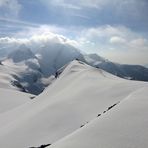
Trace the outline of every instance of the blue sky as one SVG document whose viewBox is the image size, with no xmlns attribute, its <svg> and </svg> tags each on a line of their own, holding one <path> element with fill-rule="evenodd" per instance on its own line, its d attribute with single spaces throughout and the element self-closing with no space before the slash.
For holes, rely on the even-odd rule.
<svg viewBox="0 0 148 148">
<path fill-rule="evenodd" d="M 27 39 L 33 36 L 37 36 L 47 34 L 47 32 L 52 32 L 53 34 L 62 35 L 73 43 L 73 45 L 87 53 L 95 52 L 107 58 L 116 62 L 134 64 L 148 64 L 148 21 L 148 0 L 0 0 L 0 45 L 9 40 L 8 44 L 16 39 Z"/>
</svg>

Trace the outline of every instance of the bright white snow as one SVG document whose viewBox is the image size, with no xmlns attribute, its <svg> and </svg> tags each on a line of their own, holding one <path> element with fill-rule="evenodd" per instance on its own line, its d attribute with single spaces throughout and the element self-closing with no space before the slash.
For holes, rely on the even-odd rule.
<svg viewBox="0 0 148 148">
<path fill-rule="evenodd" d="M 1 89 L 0 87 L 0 114 L 4 113 L 5 112 L 9 111 L 25 103 L 30 101 L 31 97 L 35 97 L 34 96 L 30 94 L 17 91 L 13 90 L 5 89 Z"/>
<path fill-rule="evenodd" d="M 9 148 L 27 148 L 51 143 L 54 148 L 76 148 L 91 147 L 95 148 L 102 147 L 100 148 L 107 147 L 132 147 L 136 148 L 148 145 L 146 138 L 147 136 L 147 111 L 148 105 L 146 101 L 148 83 L 144 82 L 132 81 L 119 78 L 108 73 L 102 70 L 97 69 L 77 61 L 73 61 L 67 66 L 63 72 L 44 92 L 34 99 L 8 112 L 0 114 L 0 147 Z M 103 112 L 116 103 L 119 103 L 110 110 L 103 114 Z M 88 122 L 88 124 L 80 129 L 81 126 Z M 101 116 L 97 118 L 97 114 L 102 114 Z M 141 142 L 145 140 L 145 144 Z M 142 143 L 141 146 L 138 145 Z"/>
<path fill-rule="evenodd" d="M 89 147 L 96 148 L 146 148 L 148 145 L 148 117 L 147 119 L 148 111 L 148 102 L 147 98 L 148 94 L 148 88 L 142 88 L 132 93 L 126 98 L 116 107 L 104 114 L 94 120 L 79 130 L 64 138 L 60 141 L 54 144 L 50 147 L 48 148 L 91 148 Z"/>
</svg>

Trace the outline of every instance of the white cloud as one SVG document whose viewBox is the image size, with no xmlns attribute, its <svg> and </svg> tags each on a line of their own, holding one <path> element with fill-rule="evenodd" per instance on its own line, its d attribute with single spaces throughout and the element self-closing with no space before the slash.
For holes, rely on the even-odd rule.
<svg viewBox="0 0 148 148">
<path fill-rule="evenodd" d="M 145 46 L 148 42 L 148 40 L 147 40 L 143 38 L 139 38 L 135 39 L 130 42 L 131 46 L 138 47 Z"/>
<path fill-rule="evenodd" d="M 81 49 L 85 49 L 83 50 L 90 53 L 95 52 L 96 52 L 107 58 L 116 62 L 132 64 L 147 64 L 148 54 L 148 39 L 141 34 L 133 31 L 123 26 L 113 26 L 107 25 L 105 26 L 101 26 L 101 27 L 85 29 L 82 31 L 77 39 L 77 43 L 78 41 L 81 46 Z"/>
<path fill-rule="evenodd" d="M 91 28 L 82 30 L 81 35 L 82 36 L 86 37 L 87 38 L 91 39 L 95 40 L 93 39 L 104 38 L 109 39 L 114 36 L 119 36 L 117 37 L 123 38 L 127 37 L 127 34 L 130 35 L 130 39 L 133 36 L 135 36 L 135 33 L 134 33 L 129 29 L 123 26 L 117 26 L 105 25 L 103 26 L 98 27 L 94 28 Z"/>
<path fill-rule="evenodd" d="M 118 36 L 114 36 L 110 38 L 110 43 L 115 44 L 122 44 L 126 43 L 126 40 L 123 38 Z"/>
<path fill-rule="evenodd" d="M 40 25 L 39 27 L 39 25 L 35 27 L 29 27 L 29 26 L 23 30 L 20 31 L 15 34 L 15 37 L 24 38 L 28 37 L 28 38 L 34 35 L 40 35 L 45 34 L 49 32 L 51 33 L 52 32 L 56 34 L 56 33 L 61 34 L 62 31 L 62 33 L 66 31 L 65 30 L 64 28 L 57 27 L 53 25 Z M 27 35 L 26 33 L 27 31 Z"/>
<path fill-rule="evenodd" d="M 113 1 L 109 0 L 49 0 L 51 1 L 47 0 L 39 0 L 44 3 L 48 6 L 51 4 L 53 5 L 57 5 L 63 7 L 65 7 L 73 9 L 81 9 L 83 7 L 88 7 L 101 9 L 106 6 L 107 6 L 107 5 L 111 7 L 112 6 L 116 7 L 114 8 L 118 10 L 120 9 L 120 10 L 124 8 L 129 8 L 127 9 L 133 11 L 133 9 L 135 10 L 140 7 L 143 7 L 146 1 L 144 0 L 139 1 L 135 0 L 111 0 Z"/>
<path fill-rule="evenodd" d="M 68 3 L 58 3 L 57 5 L 65 8 L 70 9 L 80 10 L 82 8 L 80 7 L 79 6 Z"/>
<path fill-rule="evenodd" d="M 26 44 L 30 47 L 36 49 L 46 44 L 48 44 L 52 42 L 75 46 L 85 52 L 89 52 L 90 53 L 95 52 L 107 58 L 116 62 L 132 64 L 147 64 L 148 54 L 148 39 L 141 34 L 134 32 L 128 28 L 127 28 L 123 26 L 112 26 L 108 25 L 94 28 L 86 28 L 82 30 L 80 28 L 67 29 L 61 28 L 54 26 L 42 25 L 42 26 L 34 28 L 30 28 L 21 32 L 17 33 L 15 37 L 11 38 L 10 37 L 0 38 L 0 46 L 1 48 L 9 45 L 11 46 L 15 46 L 16 47 L 21 44 Z M 68 39 L 70 38 L 66 37 L 69 33 L 74 35 L 73 39 Z M 60 34 L 66 34 L 64 35 L 58 35 Z"/>
<path fill-rule="evenodd" d="M 148 4 L 147 0 L 40 0 L 40 2 L 44 4 L 50 11 L 53 7 L 57 6 L 63 9 L 58 9 L 63 13 L 67 16 L 71 16 L 71 12 L 74 12 L 75 14 L 82 15 L 86 15 L 86 17 L 90 17 L 90 19 L 92 15 L 87 13 L 89 9 L 93 12 L 94 16 L 101 18 L 101 19 L 103 23 L 107 17 L 106 15 L 108 14 L 108 16 L 111 15 L 115 18 L 121 21 L 125 24 L 130 24 L 135 25 L 132 23 L 136 21 L 134 20 L 141 21 L 147 21 L 147 8 Z M 111 22 L 115 21 L 115 23 L 117 23 L 116 20 L 113 19 L 109 20 Z M 105 15 L 105 19 L 103 19 L 102 18 Z M 103 16 L 102 15 L 103 12 Z"/>
<path fill-rule="evenodd" d="M 147 63 L 148 55 L 148 51 L 142 52 L 138 50 L 134 51 L 130 50 L 126 51 L 123 51 L 115 49 L 114 53 L 113 51 L 109 51 L 103 54 L 101 55 L 103 55 L 112 61 L 124 64 L 135 64 L 139 65 L 139 64 L 143 65 L 147 65 L 148 61 Z"/>
<path fill-rule="evenodd" d="M 120 0 L 113 0 L 111 3 L 110 0 L 69 0 L 71 1 L 67 0 L 49 0 L 51 1 L 46 0 L 42 1 L 42 0 L 40 1 L 46 4 L 51 4 L 63 7 L 65 7 L 73 9 L 81 9 L 82 7 L 86 7 L 99 8 L 105 5 L 110 4 L 114 1 L 118 2 Z"/>
<path fill-rule="evenodd" d="M 79 37 L 78 36 L 77 41 L 85 41 L 94 42 L 99 48 L 99 46 L 106 47 L 106 45 L 110 46 L 114 46 L 110 48 L 113 48 L 117 46 L 118 47 L 123 47 L 121 49 L 125 48 L 130 50 L 133 47 L 137 46 L 139 47 L 146 46 L 148 42 L 148 40 L 143 37 L 143 38 L 141 37 L 142 35 L 138 33 L 134 32 L 130 29 L 123 26 L 116 26 L 104 25 L 106 26 L 102 26 L 94 28 L 85 29 L 81 31 Z"/>
<path fill-rule="evenodd" d="M 24 26 L 28 26 L 26 27 L 30 26 L 35 27 L 39 27 L 39 25 L 37 24 L 24 21 L 16 20 L 18 19 L 6 18 L 0 17 L 0 21 L 3 21 L 7 22 L 10 26 L 15 25 L 16 25 L 17 28 L 17 25 Z M 7 27 L 7 26 L 6 25 L 6 27 Z"/>
<path fill-rule="evenodd" d="M 53 27 L 44 25 L 37 28 L 30 28 L 24 31 L 20 32 L 17 33 L 15 37 L 6 37 L 0 38 L 0 50 L 1 48 L 10 47 L 8 48 L 13 47 L 15 46 L 16 48 L 20 46 L 21 44 L 25 44 L 29 47 L 33 48 L 39 48 L 47 44 L 54 43 L 58 43 L 67 45 L 71 45 L 77 47 L 78 47 L 78 45 L 77 41 L 70 39 L 62 35 L 59 35 L 59 34 L 51 32 L 52 29 L 52 31 L 56 30 L 55 32 L 57 31 L 57 28 L 53 26 L 51 26 Z M 63 30 L 59 28 L 59 31 Z M 27 36 L 26 34 L 27 31 Z"/>
</svg>

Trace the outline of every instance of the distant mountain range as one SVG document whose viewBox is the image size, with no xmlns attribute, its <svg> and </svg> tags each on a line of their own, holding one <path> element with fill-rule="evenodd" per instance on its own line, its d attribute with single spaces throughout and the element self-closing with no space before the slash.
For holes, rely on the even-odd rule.
<svg viewBox="0 0 148 148">
<path fill-rule="evenodd" d="M 84 54 L 74 47 L 73 46 L 59 43 L 48 43 L 41 47 L 40 46 L 38 50 L 34 51 L 33 51 L 25 45 L 21 45 L 18 49 L 11 51 L 7 56 L 7 57 L 0 62 L 0 87 L 4 87 L 12 89 L 19 89 L 19 90 L 28 92 L 34 94 L 38 94 L 42 92 L 47 85 L 51 84 L 55 77 L 57 71 L 66 64 L 67 64 L 71 61 L 76 59 L 84 62 L 94 67 L 102 69 L 110 73 L 125 79 L 135 80 L 142 81 L 148 81 L 148 68 L 138 65 L 129 65 L 114 63 L 96 54 Z"/>
<path fill-rule="evenodd" d="M 122 64 L 114 63 L 101 57 L 96 54 L 88 54 L 90 55 L 86 55 L 85 58 L 86 63 L 97 68 L 100 68 L 106 71 L 122 78 L 134 80 L 144 81 L 148 81 L 148 68 L 145 67 L 140 65 L 132 65 Z"/>
</svg>

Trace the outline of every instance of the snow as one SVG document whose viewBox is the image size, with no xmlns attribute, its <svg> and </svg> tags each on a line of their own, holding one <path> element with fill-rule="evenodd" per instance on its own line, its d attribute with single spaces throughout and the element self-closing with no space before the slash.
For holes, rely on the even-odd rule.
<svg viewBox="0 0 148 148">
<path fill-rule="evenodd" d="M 18 88 L 17 88 L 12 85 L 11 84 L 12 81 L 15 81 L 15 78 L 12 76 L 16 75 L 17 77 L 17 72 L 21 72 L 19 71 L 25 67 L 22 66 L 21 68 L 15 65 L 12 66 L 12 62 L 10 60 L 6 60 L 3 64 L 4 65 L 0 65 L 0 88 L 5 88 L 9 89 L 18 90 Z"/>
<path fill-rule="evenodd" d="M 0 88 L 5 88 L 9 89 L 25 91 L 33 94 L 37 94 L 41 92 L 44 88 L 44 84 L 39 80 L 42 78 L 42 73 L 41 75 L 39 64 L 37 60 L 37 59 L 33 58 L 35 59 L 30 59 L 23 61 L 15 63 L 14 63 L 12 59 L 6 59 L 2 61 L 2 65 L 0 65 Z M 19 85 L 14 85 L 17 83 Z"/>
<path fill-rule="evenodd" d="M 145 68 L 141 66 L 135 65 L 136 66 L 130 65 L 123 65 L 111 62 L 103 58 L 96 54 L 90 54 L 86 55 L 74 47 L 70 45 L 54 42 L 47 42 L 42 46 L 36 47 L 38 48 L 34 51 L 32 48 L 28 48 L 25 44 L 24 46 L 23 44 L 16 48 L 11 51 L 7 56 L 7 57 L 0 61 L 0 88 L 5 88 L 10 89 L 17 90 L 30 93 L 37 95 L 41 93 L 46 87 L 52 83 L 53 76 L 56 75 L 58 70 L 65 65 L 71 61 L 75 59 L 78 59 L 94 67 L 97 67 L 116 75 L 126 79 L 130 79 L 146 81 L 148 80 L 148 69 Z"/>
<path fill-rule="evenodd" d="M 10 148 L 24 148 L 43 145 L 44 144 L 53 144 L 48 147 L 58 148 L 89 147 L 98 148 L 100 140 L 101 148 L 109 146 L 116 147 L 121 143 L 125 147 L 132 147 L 130 143 L 135 143 L 134 148 L 139 146 L 138 141 L 139 136 L 141 136 L 139 143 L 140 142 L 146 141 L 142 144 L 146 147 L 148 144 L 146 139 L 147 135 L 147 111 L 148 105 L 146 101 L 148 83 L 144 82 L 132 81 L 119 78 L 100 69 L 97 69 L 78 61 L 73 61 L 68 65 L 57 79 L 53 81 L 51 85 L 45 89 L 43 93 L 42 93 L 34 99 L 11 110 L 0 115 L 0 147 Z M 119 103 L 110 110 L 103 114 L 104 110 L 117 103 Z M 135 131 L 139 132 L 142 128 L 142 132 L 136 137 L 133 127 L 137 128 Z M 96 119 L 98 114 L 102 114 L 100 117 Z M 84 123 L 87 126 L 80 128 Z M 125 143 L 121 141 L 125 138 Z M 128 141 L 128 137 L 130 137 L 130 141 Z M 102 139 L 104 140 L 101 144 Z"/>
<path fill-rule="evenodd" d="M 148 112 L 148 102 L 147 98 L 148 94 L 148 88 L 146 87 L 141 89 L 140 89 L 132 93 L 121 102 L 121 103 L 105 114 L 101 115 L 100 117 L 95 119 L 91 122 L 82 128 L 69 135 L 56 143 L 50 146 L 50 148 L 89 148 L 91 147 L 96 148 L 100 147 L 101 148 L 145 148 L 148 146 L 147 136 L 148 138 L 148 120 L 147 116 Z"/>
<path fill-rule="evenodd" d="M 26 102 L 30 101 L 30 98 L 33 97 L 34 97 L 34 96 L 30 94 L 17 91 L 6 89 L 0 89 L 0 114 L 1 114 L 8 111 L 13 109 L 21 105 L 26 103 Z"/>
</svg>

